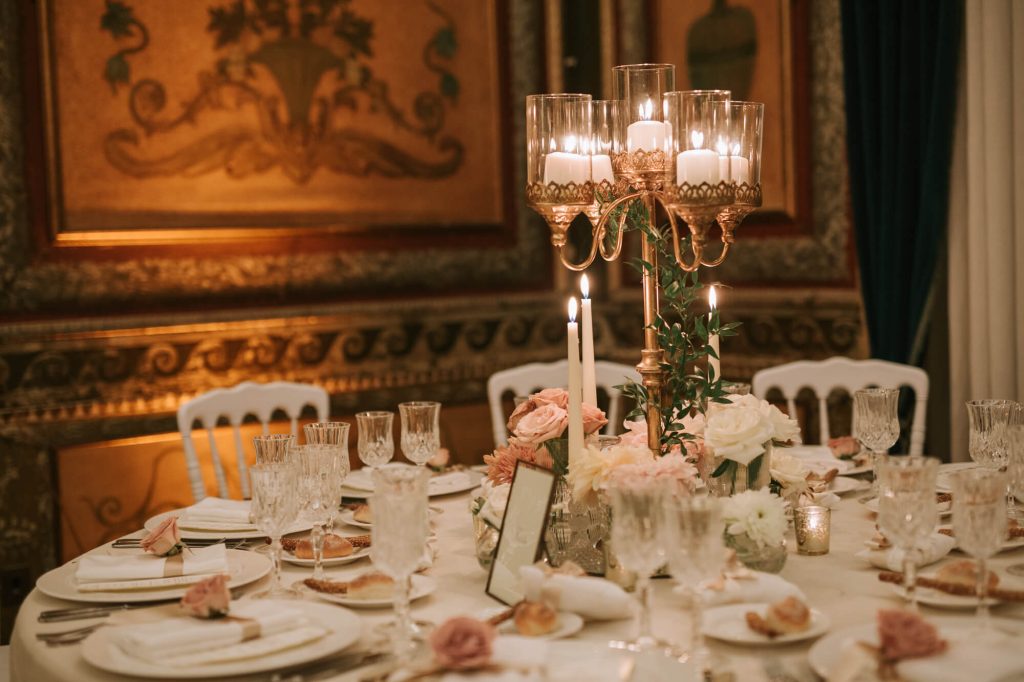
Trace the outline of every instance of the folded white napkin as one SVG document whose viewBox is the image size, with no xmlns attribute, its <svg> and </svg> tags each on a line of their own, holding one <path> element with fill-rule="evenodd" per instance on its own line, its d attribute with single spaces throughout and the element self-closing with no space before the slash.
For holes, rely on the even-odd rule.
<svg viewBox="0 0 1024 682">
<path fill-rule="evenodd" d="M 193 527 L 197 525 L 234 525 L 248 527 L 253 526 L 250 515 L 251 506 L 249 501 L 231 500 L 213 497 L 207 497 L 199 502 L 185 509 L 179 519 L 179 525 L 186 527 Z"/>
<path fill-rule="evenodd" d="M 897 572 L 903 571 L 904 551 L 895 547 L 880 549 L 872 541 L 867 548 L 858 552 L 856 556 L 869 562 L 872 566 Z M 955 546 L 955 538 L 939 533 L 933 533 L 918 553 L 917 567 L 931 564 L 945 557 Z"/>
<path fill-rule="evenodd" d="M 158 663 L 165 662 L 176 666 L 201 664 L 221 660 L 231 660 L 240 652 L 231 650 L 236 644 L 251 650 L 257 655 L 269 653 L 268 640 L 275 638 L 279 649 L 284 641 L 292 646 L 324 634 L 324 630 L 307 619 L 299 608 L 281 607 L 281 603 L 253 600 L 231 603 L 229 617 L 217 619 L 199 619 L 186 616 L 175 617 L 158 622 L 120 628 L 114 638 L 115 643 L 126 653 L 134 657 Z M 244 643 L 246 630 L 251 628 L 258 624 L 259 637 Z"/>
<path fill-rule="evenodd" d="M 827 446 L 815 446 L 799 445 L 780 449 L 784 453 L 800 459 L 810 469 L 822 474 L 831 469 L 838 469 L 841 474 L 855 466 L 848 460 L 841 460 L 833 456 L 831 452 Z"/>
<path fill-rule="evenodd" d="M 719 578 L 701 583 L 699 593 L 704 604 L 709 607 L 740 603 L 772 603 L 792 596 L 806 602 L 806 596 L 797 586 L 774 574 L 755 571 L 741 571 L 734 577 Z"/>
<path fill-rule="evenodd" d="M 519 568 L 525 599 L 532 601 L 546 600 L 557 610 L 574 612 L 586 619 L 609 620 L 628 618 L 632 616 L 634 611 L 634 601 L 621 587 L 605 579 L 588 576 L 546 575 L 542 569 L 532 565 Z"/>
<path fill-rule="evenodd" d="M 477 682 L 539 682 L 543 679 L 542 672 L 548 657 L 548 642 L 532 638 L 514 635 L 496 637 L 493 644 L 491 661 L 498 670 L 488 671 L 455 673 L 455 672 L 446 673 L 443 677 L 444 682 L 452 682 L 464 680 L 473 680 Z"/>
<path fill-rule="evenodd" d="M 79 559 L 75 574 L 77 582 L 83 584 L 114 581 L 146 580 L 166 577 L 165 570 L 167 559 L 148 554 L 142 555 L 109 555 L 87 554 Z M 180 556 L 183 561 L 180 575 L 194 575 L 228 573 L 228 567 L 226 549 L 224 544 L 217 544 L 205 548 L 185 549 Z"/>
</svg>

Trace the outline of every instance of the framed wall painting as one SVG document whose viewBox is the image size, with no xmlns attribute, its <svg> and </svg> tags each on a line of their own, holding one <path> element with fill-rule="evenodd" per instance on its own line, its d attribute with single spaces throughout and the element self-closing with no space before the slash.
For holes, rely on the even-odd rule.
<svg viewBox="0 0 1024 682">
<path fill-rule="evenodd" d="M 45 160 L 44 201 L 38 202 L 48 244 L 57 247 L 140 247 L 229 242 L 237 249 L 297 248 L 450 245 L 463 248 L 514 240 L 516 201 L 510 189 L 515 166 L 508 120 L 510 103 L 507 4 L 504 0 L 416 0 L 392 4 L 363 0 L 187 0 L 170 4 L 161 0 L 23 1 L 24 15 L 31 31 L 28 49 L 38 57 L 39 131 Z"/>
</svg>

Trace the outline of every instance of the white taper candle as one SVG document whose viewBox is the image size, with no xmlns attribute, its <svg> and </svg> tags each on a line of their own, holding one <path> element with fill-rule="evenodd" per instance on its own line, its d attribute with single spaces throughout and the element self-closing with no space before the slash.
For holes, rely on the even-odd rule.
<svg viewBox="0 0 1024 682">
<path fill-rule="evenodd" d="M 596 407 L 597 402 L 594 343 L 593 336 L 593 323 L 592 302 L 589 296 L 589 280 L 587 274 L 583 274 L 580 284 L 582 299 L 582 401 Z"/>
<path fill-rule="evenodd" d="M 567 326 L 569 379 L 568 384 L 568 455 L 570 460 L 578 456 L 583 447 L 582 396 L 578 326 L 576 322 L 577 308 L 577 299 L 573 297 L 569 299 L 568 309 L 569 321 Z"/>
</svg>

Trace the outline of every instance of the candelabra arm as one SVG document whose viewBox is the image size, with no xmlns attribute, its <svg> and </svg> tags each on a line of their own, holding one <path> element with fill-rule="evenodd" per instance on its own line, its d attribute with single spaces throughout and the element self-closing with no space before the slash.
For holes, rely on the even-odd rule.
<svg viewBox="0 0 1024 682">
<path fill-rule="evenodd" d="M 725 260 L 729 252 L 732 243 L 723 240 L 723 248 L 721 254 L 713 261 L 701 261 L 701 264 L 710 267 L 716 267 L 722 264 Z"/>
<path fill-rule="evenodd" d="M 612 249 L 609 253 L 604 246 L 604 237 L 607 232 L 607 225 L 616 209 L 629 203 L 634 200 L 639 199 L 643 196 L 641 192 L 634 192 L 618 198 L 602 209 L 600 218 L 595 226 L 595 238 L 602 258 L 607 261 L 617 260 L 621 252 L 627 214 L 625 210 L 621 211 L 615 224 L 617 228 L 616 238 Z"/>
<path fill-rule="evenodd" d="M 586 269 L 592 264 L 596 257 L 600 240 L 600 236 L 599 231 L 595 230 L 593 236 L 591 247 L 587 257 L 579 263 L 572 263 L 567 260 L 564 249 L 564 244 L 558 246 L 559 258 L 563 266 L 570 270 L 578 272 Z"/>
<path fill-rule="evenodd" d="M 702 242 L 694 234 L 691 240 L 691 251 L 693 255 L 693 259 L 692 263 L 687 263 L 684 258 L 682 251 L 678 225 L 674 218 L 669 210 L 673 247 L 676 262 L 685 272 L 694 272 L 700 267 L 703 248 Z"/>
</svg>

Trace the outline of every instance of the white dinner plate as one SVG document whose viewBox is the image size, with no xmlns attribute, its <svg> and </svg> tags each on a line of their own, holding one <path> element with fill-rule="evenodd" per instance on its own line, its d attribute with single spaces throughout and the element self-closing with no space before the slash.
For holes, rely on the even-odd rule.
<svg viewBox="0 0 1024 682">
<path fill-rule="evenodd" d="M 832 482 L 829 488 L 830 492 L 840 495 L 858 491 L 864 490 L 870 487 L 870 483 L 862 479 L 857 479 L 846 476 L 837 476 Z"/>
<path fill-rule="evenodd" d="M 170 588 L 148 589 L 136 589 L 113 592 L 80 592 L 76 586 L 75 573 L 78 561 L 72 561 L 46 573 L 37 580 L 36 587 L 43 593 L 49 596 L 70 601 L 105 603 L 131 603 L 180 599 L 191 585 Z M 250 551 L 234 550 L 227 550 L 227 557 L 230 580 L 227 586 L 233 589 L 259 580 L 272 570 L 272 562 L 267 555 Z"/>
<path fill-rule="evenodd" d="M 355 527 L 367 529 L 372 529 L 372 524 L 368 522 L 356 520 L 354 517 L 355 511 L 351 509 L 343 509 L 340 513 L 338 518 L 341 522 Z"/>
<path fill-rule="evenodd" d="M 981 642 L 972 628 L 972 621 L 953 617 L 936 617 L 926 619 L 938 628 L 940 635 L 949 642 L 949 649 L 941 654 L 925 658 L 905 660 L 897 665 L 900 678 L 909 682 L 962 682 L 966 679 L 976 682 L 988 682 L 1018 680 L 1024 671 L 1024 659 L 1015 640 L 1010 636 L 990 644 Z M 813 671 L 823 678 L 828 679 L 829 674 L 839 662 L 848 643 L 861 642 L 878 646 L 877 624 L 873 621 L 861 625 L 849 626 L 829 633 L 813 644 L 808 653 L 808 661 Z M 993 627 L 1020 635 L 1020 624 L 1004 619 L 993 619 Z"/>
<path fill-rule="evenodd" d="M 266 655 L 229 662 L 188 667 L 159 665 L 128 655 L 113 642 L 119 628 L 134 627 L 129 625 L 100 628 L 82 643 L 82 656 L 91 665 L 102 670 L 131 677 L 188 679 L 233 676 L 277 670 L 310 662 L 339 652 L 358 640 L 362 632 L 361 619 L 351 611 L 313 602 L 304 602 L 302 606 L 303 614 L 316 624 L 326 629 L 329 634 L 305 644 Z M 281 607 L 294 607 L 295 601 L 282 601 Z"/>
<path fill-rule="evenodd" d="M 428 482 L 428 497 L 436 497 L 459 493 L 471 490 L 479 485 L 482 475 L 470 469 L 433 476 Z M 360 469 L 351 473 L 346 479 L 341 491 L 343 497 L 357 499 L 367 499 L 372 493 L 373 487 L 369 471 L 365 469 Z"/>
<path fill-rule="evenodd" d="M 249 539 L 266 537 L 266 533 L 260 531 L 254 527 L 238 530 L 215 530 L 215 524 L 210 524 L 210 529 L 186 528 L 179 525 L 180 536 L 185 539 Z M 182 508 L 158 514 L 146 520 L 143 528 L 148 531 L 156 527 L 166 518 L 170 516 L 181 516 L 186 510 Z M 298 532 L 307 531 L 313 527 L 309 521 L 300 520 L 291 525 L 285 533 L 287 535 Z M 237 528 L 237 526 L 222 526 L 222 528 Z"/>
<path fill-rule="evenodd" d="M 393 599 L 356 599 L 343 594 L 334 594 L 315 591 L 311 592 L 321 599 L 334 603 L 355 608 L 390 608 L 393 604 Z M 426 597 L 436 590 L 437 584 L 432 578 L 414 573 L 411 579 L 410 602 Z"/>
<path fill-rule="evenodd" d="M 343 557 L 324 558 L 321 565 L 328 567 L 342 565 L 354 562 L 369 556 L 370 552 L 370 547 L 357 548 L 351 555 Z M 287 551 L 282 551 L 282 559 L 287 562 L 298 566 L 311 567 L 315 567 L 315 560 L 299 558 Z"/>
<path fill-rule="evenodd" d="M 1014 550 L 1024 547 L 1024 537 L 1017 537 L 1013 538 L 1005 538 L 998 552 L 1002 552 Z M 945 529 L 948 530 L 952 529 L 952 525 L 946 524 L 941 526 L 936 530 L 941 530 Z M 957 544 L 953 549 L 960 549 Z"/>
<path fill-rule="evenodd" d="M 973 462 L 960 462 L 956 463 L 949 463 L 941 465 L 936 478 L 936 487 L 939 492 L 952 492 L 953 488 L 953 476 L 957 473 L 970 469 L 977 468 L 977 464 Z"/>
<path fill-rule="evenodd" d="M 916 590 L 917 601 L 922 604 L 938 608 L 955 609 L 976 609 L 978 601 L 975 596 L 956 595 L 930 588 L 918 586 Z M 890 586 L 895 595 L 903 600 L 904 590 L 902 585 L 893 583 Z M 1002 600 L 986 597 L 987 606 L 995 606 L 1001 604 Z M 926 577 L 935 577 L 931 575 Z"/>
<path fill-rule="evenodd" d="M 866 500 L 861 500 L 860 503 L 871 512 L 877 514 L 879 506 L 879 501 L 877 497 Z M 945 502 L 947 503 L 937 504 L 938 512 L 939 516 L 950 516 L 952 513 L 951 502 Z"/>
<path fill-rule="evenodd" d="M 744 603 L 727 605 L 709 609 L 704 614 L 704 634 L 713 638 L 732 643 L 747 645 L 782 645 L 817 637 L 825 633 L 830 626 L 830 619 L 824 614 L 816 609 L 810 609 L 810 623 L 808 628 L 800 632 L 780 635 L 772 638 L 751 629 L 746 622 L 746 612 L 757 612 L 763 617 L 769 605 L 765 603 Z"/>
<path fill-rule="evenodd" d="M 533 636 L 521 635 L 537 640 L 554 640 L 569 637 L 580 631 L 584 625 L 584 620 L 577 613 L 558 611 L 558 625 L 555 630 L 544 635 Z M 497 626 L 496 630 L 499 635 L 519 635 L 513 619 L 509 618 Z M 476 614 L 477 619 L 485 621 L 507 610 L 507 607 L 495 607 Z"/>
</svg>

